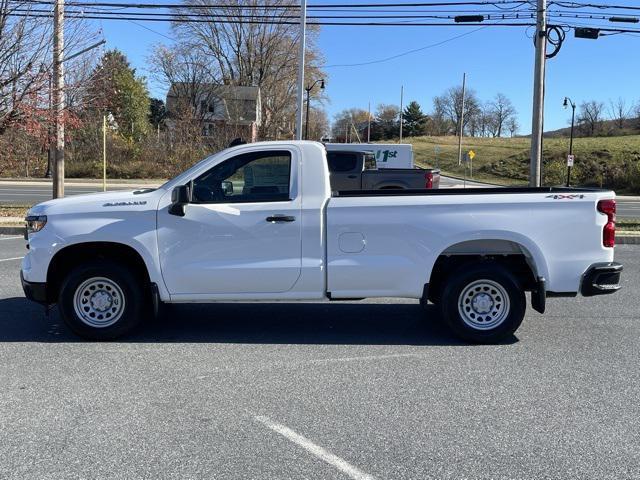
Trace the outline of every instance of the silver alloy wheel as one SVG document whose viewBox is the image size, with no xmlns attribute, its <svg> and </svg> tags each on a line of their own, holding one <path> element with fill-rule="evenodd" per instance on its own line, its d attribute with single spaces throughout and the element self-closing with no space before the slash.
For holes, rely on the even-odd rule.
<svg viewBox="0 0 640 480">
<path fill-rule="evenodd" d="M 103 328 L 108 327 L 114 324 L 119 320 L 123 313 L 125 308 L 125 298 L 122 290 L 116 282 L 104 277 L 93 277 L 86 280 L 78 286 L 74 294 L 74 305 L 75 313 L 81 321 L 90 326 L 96 328 Z"/>
<path fill-rule="evenodd" d="M 497 327 L 508 317 L 510 310 L 510 303 L 508 294 L 502 285 L 492 280 L 484 279 L 480 279 L 472 282 L 463 289 L 459 296 L 458 303 L 458 311 L 463 321 L 472 328 L 478 330 L 489 330 Z"/>
</svg>

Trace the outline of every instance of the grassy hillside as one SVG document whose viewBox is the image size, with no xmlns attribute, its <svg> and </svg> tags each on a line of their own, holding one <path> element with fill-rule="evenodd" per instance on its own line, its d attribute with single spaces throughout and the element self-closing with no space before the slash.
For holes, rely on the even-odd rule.
<svg viewBox="0 0 640 480">
<path fill-rule="evenodd" d="M 588 186 L 600 186 L 614 188 L 621 192 L 640 193 L 640 134 L 631 136 L 582 138 L 574 139 L 575 166 L 572 170 L 572 183 Z M 530 138 L 463 138 L 463 152 L 473 150 L 476 156 L 473 162 L 473 178 L 504 184 L 525 184 L 528 179 Z M 439 166 L 443 172 L 458 176 L 464 175 L 464 166 L 458 166 L 457 157 L 457 137 L 412 137 L 402 140 L 413 144 L 417 164 L 423 166 Z M 543 153 L 544 158 L 543 177 L 545 185 L 563 184 L 566 177 L 566 158 L 569 142 L 567 138 L 545 138 Z M 436 159 L 436 146 L 439 150 Z"/>
</svg>

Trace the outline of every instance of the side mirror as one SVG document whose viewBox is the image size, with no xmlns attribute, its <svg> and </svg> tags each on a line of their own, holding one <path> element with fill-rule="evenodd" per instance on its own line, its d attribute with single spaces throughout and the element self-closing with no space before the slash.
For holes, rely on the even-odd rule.
<svg viewBox="0 0 640 480">
<path fill-rule="evenodd" d="M 190 201 L 190 196 L 189 187 L 186 185 L 182 185 L 174 188 L 172 192 L 171 198 L 172 202 L 168 210 L 168 213 L 178 216 L 185 216 L 185 207 Z"/>
<path fill-rule="evenodd" d="M 223 181 L 221 186 L 222 190 L 225 195 L 226 196 L 233 195 L 234 191 L 233 183 L 230 181 Z"/>
</svg>

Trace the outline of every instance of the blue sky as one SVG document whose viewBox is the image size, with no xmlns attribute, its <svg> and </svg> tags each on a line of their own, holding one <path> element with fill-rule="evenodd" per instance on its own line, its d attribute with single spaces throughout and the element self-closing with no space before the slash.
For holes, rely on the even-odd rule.
<svg viewBox="0 0 640 480">
<path fill-rule="evenodd" d="M 467 73 L 468 86 L 474 89 L 482 100 L 488 100 L 500 91 L 508 96 L 517 108 L 522 133 L 530 133 L 534 50 L 529 31 L 522 27 L 488 27 L 480 30 L 476 27 L 328 27 L 322 27 L 319 39 L 319 46 L 326 60 L 328 102 L 325 106 L 331 118 L 337 111 L 352 107 L 366 108 L 370 100 L 373 110 L 378 103 L 399 103 L 400 87 L 404 84 L 405 102 L 417 100 L 426 112 L 430 110 L 432 98 L 453 85 L 460 84 L 463 72 Z M 565 94 L 577 102 L 594 99 L 604 102 L 622 96 L 630 103 L 640 101 L 640 35 L 613 35 L 596 40 L 576 39 L 570 31 L 559 54 L 547 63 L 545 131 L 567 126 L 571 113 L 561 107 Z M 169 41 L 165 38 L 131 22 L 101 21 L 96 25 L 103 30 L 109 48 L 116 47 L 123 51 L 141 74 L 146 74 L 147 57 L 153 45 Z M 388 61 L 365 66 L 335 67 L 331 65 L 359 63 L 377 60 L 453 38 L 467 32 L 471 33 L 438 46 Z M 161 23 L 146 23 L 147 27 L 170 36 L 169 26 Z M 150 83 L 151 94 L 164 98 L 163 90 Z M 634 5 L 634 0 L 619 0 L 615 4 Z"/>
</svg>

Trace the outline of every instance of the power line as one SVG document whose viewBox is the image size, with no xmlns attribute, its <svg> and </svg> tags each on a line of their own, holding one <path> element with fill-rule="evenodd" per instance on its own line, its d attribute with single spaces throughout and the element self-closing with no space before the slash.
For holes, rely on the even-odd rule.
<svg viewBox="0 0 640 480">
<path fill-rule="evenodd" d="M 535 25 L 532 23 L 517 22 L 469 23 L 437 22 L 404 23 L 396 22 L 377 22 L 371 21 L 359 22 L 311 21 L 308 25 L 329 26 L 368 26 L 391 27 L 475 27 L 529 27 Z M 153 22 L 198 23 L 206 23 L 211 22 L 210 16 L 202 15 L 203 18 L 193 18 L 186 15 L 156 14 L 158 16 L 129 16 L 129 13 L 105 12 L 98 14 L 87 14 L 81 11 L 67 11 L 67 18 L 76 19 L 89 19 L 122 21 Z M 237 19 L 216 19 L 216 23 L 231 24 L 259 24 L 282 25 L 298 25 L 299 22 L 290 19 L 278 20 L 276 16 L 269 19 L 256 20 L 249 17 Z M 53 13 L 46 10 L 27 10 L 29 11 L 9 14 L 16 17 L 53 18 Z M 607 27 L 599 27 L 600 31 L 624 33 L 640 33 L 640 29 L 617 28 Z M 588 25 L 563 22 L 556 26 L 574 28 L 594 26 Z"/>
<path fill-rule="evenodd" d="M 552 1 L 549 5 L 557 5 L 564 8 L 588 8 L 609 9 L 632 10 L 640 10 L 639 6 L 612 5 L 608 4 L 586 3 L 570 2 L 566 2 Z"/>
<path fill-rule="evenodd" d="M 388 57 L 376 60 L 351 64 L 338 64 L 325 66 L 322 68 L 331 68 L 348 67 L 363 66 L 385 62 L 408 55 L 414 53 L 436 47 L 455 40 L 472 34 L 488 27 L 484 26 L 468 32 L 428 45 L 410 50 Z"/>
<path fill-rule="evenodd" d="M 327 26 L 379 26 L 400 27 L 404 26 L 419 27 L 455 27 L 490 26 L 524 27 L 532 25 L 531 23 L 511 22 L 513 23 L 463 23 L 439 22 L 417 23 L 381 22 L 336 22 L 319 21 L 315 22 L 307 22 L 308 25 Z M 70 13 L 66 18 L 81 19 L 92 19 L 122 21 L 168 22 L 183 23 L 210 23 L 212 18 L 179 18 L 182 16 L 151 17 L 106 16 L 103 14 L 94 14 Z M 249 16 L 245 19 L 235 20 L 216 20 L 216 23 L 233 24 L 258 24 L 281 25 L 298 25 L 299 21 L 252 20 Z M 7 15 L 18 17 L 47 18 L 52 18 L 53 14 L 43 11 L 36 14 L 22 13 L 11 13 Z"/>
<path fill-rule="evenodd" d="M 152 9 L 156 8 L 173 9 L 228 9 L 249 10 L 270 9 L 298 10 L 299 6 L 294 4 L 290 5 L 240 5 L 236 6 L 221 4 L 199 5 L 148 3 L 97 2 L 91 2 L 71 1 L 66 4 L 70 6 L 78 6 L 93 7 L 97 6 L 131 8 L 147 8 Z M 529 0 L 504 0 L 502 1 L 474 1 L 440 2 L 402 3 L 381 3 L 359 4 L 316 4 L 307 6 L 308 9 L 338 9 L 347 8 L 351 9 L 370 8 L 426 7 L 469 6 L 481 6 L 518 5 L 528 4 Z M 21 0 L 27 3 L 36 3 L 53 5 L 52 0 Z"/>
<path fill-rule="evenodd" d="M 172 14 L 156 12 L 127 12 L 98 10 L 98 11 L 88 10 L 75 10 L 65 9 L 66 13 L 81 15 L 92 14 L 99 15 L 118 16 L 126 15 L 140 17 L 167 17 L 171 14 L 171 18 L 208 18 L 215 17 L 216 20 L 220 18 L 229 18 L 241 20 L 248 19 L 270 19 L 274 18 L 283 19 L 298 19 L 300 16 L 292 15 L 238 15 L 228 14 L 188 13 L 176 13 Z M 348 15 L 344 16 L 334 15 L 321 15 L 309 16 L 306 18 L 319 20 L 324 19 L 357 19 L 374 20 L 397 19 L 439 19 L 443 20 L 450 19 L 455 19 L 456 14 L 448 15 Z M 482 15 L 488 20 L 497 19 L 520 19 L 533 18 L 533 13 L 494 13 Z M 50 13 L 50 10 L 42 10 L 17 8 L 12 11 L 18 12 L 45 13 Z"/>
</svg>

